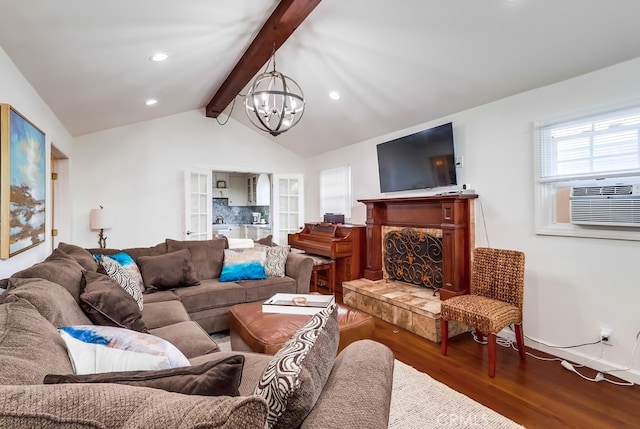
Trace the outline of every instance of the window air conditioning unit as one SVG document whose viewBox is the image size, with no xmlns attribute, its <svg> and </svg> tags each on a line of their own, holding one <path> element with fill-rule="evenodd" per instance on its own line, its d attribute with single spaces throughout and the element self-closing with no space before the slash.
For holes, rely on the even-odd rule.
<svg viewBox="0 0 640 429">
<path fill-rule="evenodd" d="M 570 201 L 570 223 L 580 225 L 620 226 L 627 227 L 640 227 L 640 183 L 632 184 L 619 184 L 603 186 L 575 186 L 571 188 Z"/>
</svg>

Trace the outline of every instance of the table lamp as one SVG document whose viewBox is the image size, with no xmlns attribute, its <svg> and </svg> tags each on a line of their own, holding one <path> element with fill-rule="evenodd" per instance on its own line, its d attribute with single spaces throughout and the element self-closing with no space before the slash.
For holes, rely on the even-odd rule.
<svg viewBox="0 0 640 429">
<path fill-rule="evenodd" d="M 106 248 L 106 241 L 107 237 L 104 234 L 104 230 L 111 228 L 111 219 L 109 210 L 108 212 L 101 205 L 99 209 L 90 209 L 90 226 L 91 230 L 99 230 L 98 238 L 99 237 L 98 243 L 100 248 Z"/>
</svg>

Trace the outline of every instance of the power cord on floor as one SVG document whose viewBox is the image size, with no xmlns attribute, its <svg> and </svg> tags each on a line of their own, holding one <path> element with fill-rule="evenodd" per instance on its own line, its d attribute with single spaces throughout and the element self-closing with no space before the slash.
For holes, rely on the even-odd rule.
<svg viewBox="0 0 640 429">
<path fill-rule="evenodd" d="M 602 339 L 594 342 L 580 344 L 567 346 L 559 346 L 553 345 L 524 336 L 529 340 L 546 346 L 551 348 L 564 349 L 601 344 L 599 357 L 588 361 L 584 364 L 576 364 L 568 362 L 567 360 L 556 357 L 549 358 L 536 355 L 526 351 L 527 355 L 539 360 L 546 361 L 559 361 L 564 368 L 575 373 L 582 378 L 591 382 L 597 382 L 604 381 L 621 386 L 632 386 L 636 383 L 630 382 L 619 382 L 605 377 L 605 374 L 611 374 L 612 372 L 630 370 L 633 368 L 633 364 L 640 339 L 640 330 L 636 335 L 636 341 L 632 353 L 630 366 L 626 368 L 616 369 L 601 372 L 597 372 L 596 376 L 593 378 L 588 377 L 580 373 L 576 368 L 581 368 L 592 362 L 602 359 L 604 343 Z M 495 344 L 518 351 L 516 343 L 509 339 L 497 336 Z M 478 339 L 474 329 L 470 333 L 475 342 L 485 345 L 488 341 Z M 508 327 L 513 331 L 512 325 Z"/>
</svg>

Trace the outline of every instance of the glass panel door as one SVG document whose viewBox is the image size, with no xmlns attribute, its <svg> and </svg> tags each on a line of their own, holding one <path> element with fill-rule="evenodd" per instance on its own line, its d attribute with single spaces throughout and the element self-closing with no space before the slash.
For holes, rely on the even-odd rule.
<svg viewBox="0 0 640 429">
<path fill-rule="evenodd" d="M 286 245 L 288 240 L 288 234 L 299 232 L 304 226 L 304 204 L 303 193 L 304 189 L 303 174 L 273 174 L 274 183 L 273 190 L 274 194 L 273 203 L 273 241 L 280 245 Z"/>
<path fill-rule="evenodd" d="M 204 170 L 188 169 L 185 172 L 185 239 L 192 240 L 206 240 L 212 238 L 212 172 Z"/>
</svg>

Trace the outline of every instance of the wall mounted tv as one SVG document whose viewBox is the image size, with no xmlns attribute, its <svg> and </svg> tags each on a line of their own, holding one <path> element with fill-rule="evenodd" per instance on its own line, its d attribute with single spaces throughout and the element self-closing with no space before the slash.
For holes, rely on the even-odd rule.
<svg viewBox="0 0 640 429">
<path fill-rule="evenodd" d="M 426 189 L 457 184 L 452 123 L 449 123 L 425 130 L 377 145 L 377 150 L 380 184 L 381 193 L 407 190 Z"/>
</svg>

